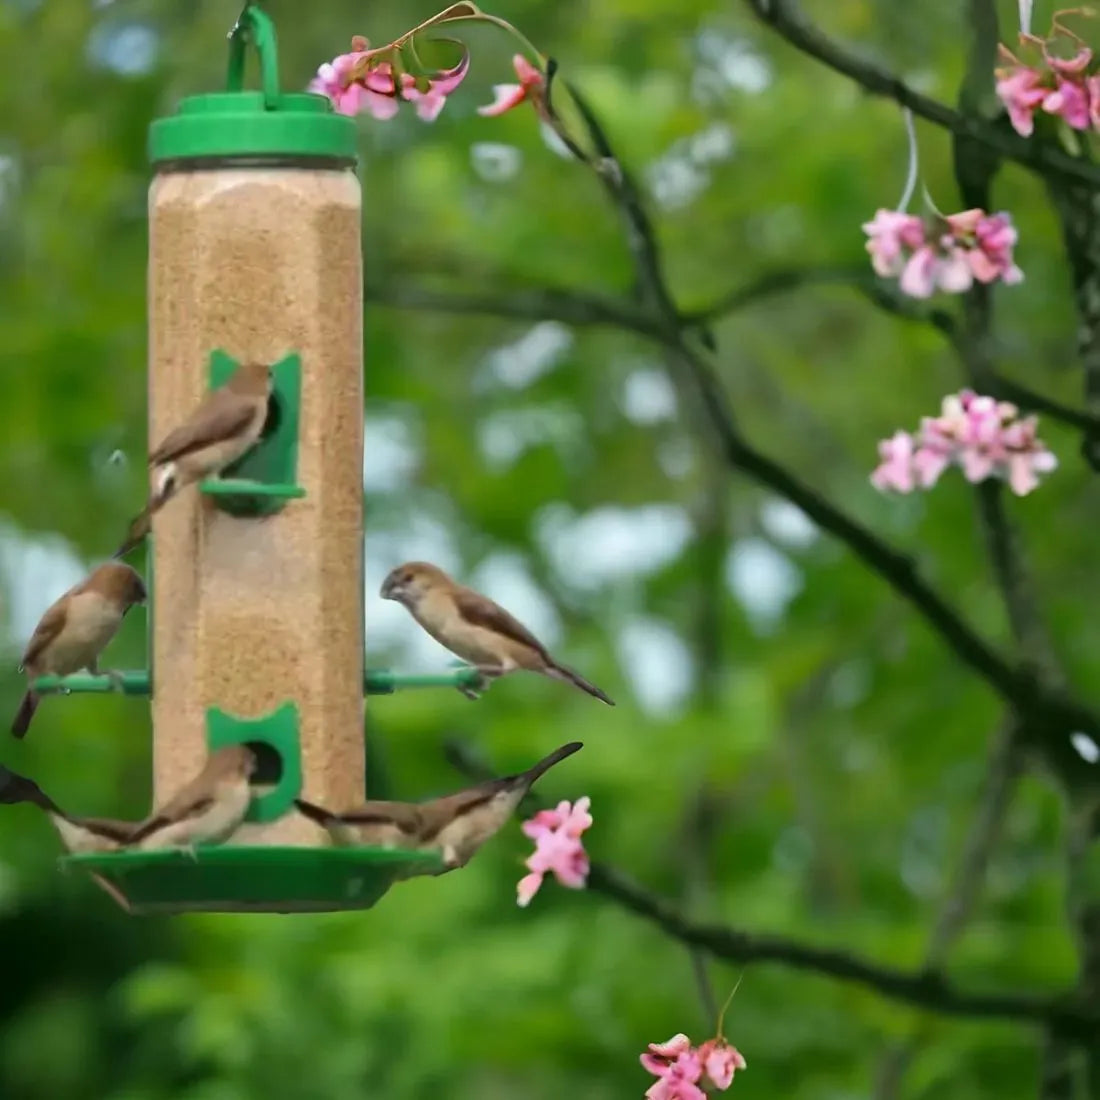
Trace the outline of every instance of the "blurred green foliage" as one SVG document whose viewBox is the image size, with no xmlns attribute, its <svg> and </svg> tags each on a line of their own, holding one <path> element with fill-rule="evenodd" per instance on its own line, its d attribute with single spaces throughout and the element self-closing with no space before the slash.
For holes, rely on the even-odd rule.
<svg viewBox="0 0 1100 1100">
<path fill-rule="evenodd" d="M 381 441 L 371 423 L 400 421 L 416 448 L 403 480 L 367 493 L 367 559 L 433 524 L 449 533 L 465 576 L 498 553 L 517 554 L 566 626 L 558 650 L 620 700 L 615 711 L 535 678 L 505 681 L 475 707 L 448 691 L 381 698 L 370 705 L 371 788 L 416 798 L 457 784 L 441 753 L 446 737 L 473 740 L 500 769 L 525 765 L 566 738 L 583 737 L 585 752 L 546 780 L 545 797 L 593 796 L 591 851 L 708 918 L 848 949 L 916 969 L 977 801 L 1000 706 L 891 592 L 829 538 L 787 539 L 767 494 L 716 467 L 689 400 L 668 417 L 629 416 L 631 377 L 663 368 L 657 349 L 622 331 L 577 330 L 547 371 L 525 386 L 503 384 L 485 365 L 531 326 L 499 318 L 368 307 L 367 470 Z M 367 914 L 128 919 L 88 883 L 56 874 L 54 834 L 29 808 L 0 814 L 0 1096 L 14 1100 L 347 1100 L 363 1096 L 615 1100 L 645 1091 L 638 1050 L 679 1030 L 708 1035 L 684 949 L 602 898 L 547 886 L 526 912 L 513 904 L 527 842 L 511 827 L 460 874 L 403 884 Z M 183 94 L 220 87 L 235 0 L 176 2 L 0 1 L 0 576 L 7 634 L 0 714 L 12 712 L 21 689 L 13 607 L 52 600 L 26 541 L 91 560 L 110 551 L 140 495 L 145 426 L 145 130 Z M 864 263 L 861 222 L 898 199 L 906 165 L 900 115 L 767 35 L 738 5 L 696 0 L 509 3 L 499 5 L 587 93 L 624 157 L 648 187 L 678 302 L 693 309 L 775 267 Z M 883 499 L 867 485 L 878 439 L 932 411 L 961 381 L 955 358 L 936 332 L 884 316 L 843 286 L 824 286 L 763 302 L 718 325 L 723 380 L 748 435 L 901 548 L 993 639 L 1007 641 L 1006 622 L 975 523 L 972 490 L 955 475 L 925 498 Z M 484 121 L 474 111 L 510 73 L 508 41 L 475 30 L 472 75 L 431 127 L 406 110 L 391 123 L 362 122 L 366 277 L 472 289 L 491 281 L 629 293 L 632 273 L 618 222 L 590 175 L 545 146 L 529 112 Z M 869 1096 L 880 1052 L 921 1023 L 926 1028 L 900 1095 L 955 1100 L 1035 1094 L 1039 1037 L 1014 1025 L 923 1016 L 860 988 L 772 966 L 750 969 L 726 1020 L 750 1067 L 733 1086 L 740 1097 L 846 1100 Z M 1063 912 L 1060 798 L 1042 778 L 1027 777 L 1014 801 L 977 915 L 952 956 L 952 974 L 966 986 L 1055 992 L 1073 982 L 1075 959 Z M 1010 501 L 1061 657 L 1081 686 L 1100 676 L 1100 622 L 1092 604 L 1097 490 L 1071 431 L 1045 419 L 1041 430 L 1063 465 L 1033 497 Z M 77 813 L 139 814 L 147 808 L 151 729 L 142 703 L 112 696 L 46 700 L 32 736 L 1 754 Z M 996 355 L 1002 371 L 1072 405 L 1079 397 L 1068 275 L 1040 180 L 1010 168 L 997 181 L 997 204 L 1014 212 L 1026 284 L 998 295 Z M 953 100 L 964 57 L 963 7 L 949 0 L 815 0 L 810 14 L 939 97 Z M 690 533 L 673 552 L 586 584 L 541 537 L 554 518 L 658 504 L 683 510 Z M 300 85 L 357 32 L 381 43 L 433 12 L 423 4 L 273 1 L 285 84 Z M 649 707 L 625 638 L 640 621 L 673 632 L 693 657 L 694 689 L 668 709 Z M 732 558 L 749 546 L 782 557 L 798 581 L 771 621 L 754 618 L 726 583 Z M 957 208 L 945 135 L 920 125 L 923 178 L 942 210 Z M 511 458 L 493 459 L 482 444 L 491 419 L 539 426 Z M 684 822 L 702 784 L 718 814 L 714 843 L 698 853 Z M 111 651 L 116 664 L 143 663 L 143 621 L 133 615 Z M 396 658 L 371 640 L 372 591 L 368 593 L 368 648 L 374 664 Z M 733 985 L 735 969 L 714 968 L 717 989 Z M 1016 5 L 1003 4 L 1007 38 Z"/>
</svg>

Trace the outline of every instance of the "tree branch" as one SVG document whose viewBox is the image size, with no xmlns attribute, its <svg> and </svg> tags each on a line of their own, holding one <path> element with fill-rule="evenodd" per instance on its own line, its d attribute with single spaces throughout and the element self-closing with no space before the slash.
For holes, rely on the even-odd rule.
<svg viewBox="0 0 1100 1100">
<path fill-rule="evenodd" d="M 534 321 L 555 320 L 578 327 L 611 326 L 635 332 L 640 335 L 660 340 L 664 338 L 662 331 L 643 311 L 632 303 L 591 292 L 580 292 L 548 287 L 515 288 L 514 284 L 506 289 L 469 292 L 436 289 L 408 282 L 389 280 L 365 287 L 364 300 L 402 309 L 434 311 L 456 314 L 484 315 Z"/>
<path fill-rule="evenodd" d="M 1083 1009 L 1068 1007 L 1061 997 L 1048 998 L 1012 993 L 979 993 L 961 990 L 937 974 L 908 972 L 897 968 L 876 964 L 844 951 L 817 947 L 787 937 L 752 933 L 716 924 L 695 924 L 686 919 L 675 907 L 647 891 L 616 869 L 601 863 L 593 863 L 587 884 L 590 890 L 615 900 L 620 906 L 653 923 L 674 939 L 702 948 L 714 956 L 737 963 L 774 962 L 871 988 L 879 994 L 945 1015 L 998 1018 L 1020 1022 L 1046 1024 L 1059 1033 L 1077 1037 L 1094 1036 L 1100 1017 Z"/>
<path fill-rule="evenodd" d="M 597 174 L 622 217 L 644 307 L 655 314 L 664 341 L 695 386 L 704 414 L 729 465 L 746 473 L 800 507 L 819 526 L 838 537 L 919 611 L 964 662 L 988 681 L 1016 709 L 1033 741 L 1042 748 L 1045 759 L 1069 790 L 1095 790 L 1099 778 L 1072 746 L 1070 734 L 1081 729 L 1100 738 L 1100 715 L 1039 681 L 1031 670 L 1011 666 L 977 634 L 948 603 L 917 574 L 911 562 L 819 494 L 810 489 L 781 466 L 754 449 L 742 435 L 711 365 L 685 335 L 683 320 L 668 289 L 654 229 L 628 170 L 618 159 L 607 136 L 585 99 L 568 85 L 599 158 L 585 163 L 597 167 Z M 973 163 L 984 181 L 996 165 Z M 776 10 L 786 0 L 749 0 Z"/>
<path fill-rule="evenodd" d="M 498 317 L 532 321 L 553 320 L 579 327 L 612 327 L 675 347 L 679 338 L 666 331 L 641 307 L 629 301 L 591 292 L 549 287 L 517 287 L 502 281 L 499 288 L 475 293 L 429 287 L 417 283 L 392 280 L 367 286 L 364 300 L 393 308 Z M 889 283 L 860 268 L 821 268 L 776 270 L 727 293 L 708 306 L 681 314 L 681 323 L 688 328 L 716 320 L 777 295 L 814 285 L 837 285 L 856 290 L 879 309 L 901 319 L 934 327 L 953 343 L 958 337 L 958 320 L 951 312 L 935 307 L 929 308 L 899 294 Z M 1042 413 L 1100 438 L 1100 417 L 1060 403 L 994 371 L 989 378 L 990 395 L 1016 403 L 1024 410 Z"/>
<path fill-rule="evenodd" d="M 598 175 L 627 226 L 627 238 L 642 298 L 641 311 L 651 315 L 643 329 L 666 346 L 696 390 L 702 409 L 726 462 L 798 506 L 823 529 L 844 542 L 869 568 L 885 580 L 922 615 L 957 655 L 1030 721 L 1029 726 L 1037 738 L 1049 734 L 1046 759 L 1066 781 L 1092 787 L 1097 779 L 1071 746 L 1068 733 L 1080 729 L 1100 738 L 1100 716 L 1060 694 L 1043 689 L 1027 670 L 1015 668 L 982 639 L 948 602 L 917 574 L 912 562 L 780 465 L 752 447 L 740 433 L 726 399 L 710 365 L 684 335 L 682 319 L 665 284 L 657 241 L 650 221 L 628 171 L 619 163 L 598 121 L 582 96 L 570 89 L 598 154 Z M 605 310 L 597 318 L 588 313 L 589 323 L 600 323 L 608 317 Z M 519 300 L 526 310 L 537 304 L 528 296 Z M 472 303 L 481 310 L 490 303 L 481 297 Z M 556 294 L 551 302 L 561 310 L 563 298 Z"/>
<path fill-rule="evenodd" d="M 875 63 L 860 57 L 826 35 L 805 17 L 792 0 L 747 0 L 748 5 L 761 21 L 769 26 L 794 47 L 857 83 L 870 93 L 892 99 L 921 117 L 959 136 L 979 142 L 991 150 L 1043 176 L 1100 188 L 1100 169 L 1037 140 L 1021 138 L 1006 127 L 960 112 L 911 88 L 897 76 Z"/>
<path fill-rule="evenodd" d="M 593 861 L 587 883 L 588 891 L 607 897 L 626 910 L 654 924 L 672 938 L 717 958 L 737 963 L 776 963 L 863 986 L 884 996 L 941 1015 L 997 1019 L 1044 1026 L 1054 1033 L 1074 1038 L 1093 1035 L 1100 1024 L 1100 1012 L 1070 1003 L 1060 995 L 1046 997 L 1014 993 L 984 993 L 962 990 L 940 975 L 928 972 L 912 972 L 871 962 L 848 952 L 811 945 L 790 937 L 753 933 L 714 923 L 697 923 L 688 919 L 676 906 L 650 892 L 610 865 Z M 446 759 L 458 772 L 480 782 L 497 774 L 473 748 L 453 739 L 445 744 Z M 521 807 L 541 807 L 547 803 L 531 792 Z"/>
</svg>

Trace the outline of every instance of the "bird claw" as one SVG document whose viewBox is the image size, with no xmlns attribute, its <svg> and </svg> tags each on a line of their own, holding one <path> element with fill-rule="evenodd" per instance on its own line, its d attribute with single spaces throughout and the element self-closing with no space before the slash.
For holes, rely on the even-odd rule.
<svg viewBox="0 0 1100 1100">
<path fill-rule="evenodd" d="M 111 683 L 114 691 L 121 693 L 125 693 L 125 683 L 121 672 L 114 670 L 106 670 L 103 674 Z"/>
<path fill-rule="evenodd" d="M 492 683 L 493 676 L 488 673 L 495 670 L 482 669 L 476 666 L 472 666 L 478 675 L 474 683 L 457 685 L 458 690 L 467 698 L 473 700 L 479 699 L 481 694 L 488 690 Z"/>
</svg>

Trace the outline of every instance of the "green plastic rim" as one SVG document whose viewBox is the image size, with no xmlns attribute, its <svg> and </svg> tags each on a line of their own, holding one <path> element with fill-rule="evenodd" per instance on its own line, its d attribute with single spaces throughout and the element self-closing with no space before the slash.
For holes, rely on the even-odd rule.
<svg viewBox="0 0 1100 1100">
<path fill-rule="evenodd" d="M 135 915 L 193 912 L 318 912 L 363 909 L 373 906 L 394 883 L 411 877 L 444 873 L 445 866 L 437 853 L 362 847 L 332 848 L 232 846 L 199 847 L 193 855 L 177 850 L 71 855 L 60 859 L 61 868 L 87 872 L 125 909 Z"/>
<path fill-rule="evenodd" d="M 334 167 L 353 167 L 357 161 L 356 128 L 353 119 L 336 114 L 326 97 L 309 93 L 282 93 L 279 89 L 276 36 L 272 21 L 254 5 L 245 9 L 231 36 L 227 91 L 183 98 L 175 115 L 153 121 L 149 134 L 149 154 L 151 162 L 162 169 L 226 162 L 322 162 Z M 257 50 L 260 65 L 261 91 L 244 91 L 245 45 L 251 43 Z"/>
</svg>

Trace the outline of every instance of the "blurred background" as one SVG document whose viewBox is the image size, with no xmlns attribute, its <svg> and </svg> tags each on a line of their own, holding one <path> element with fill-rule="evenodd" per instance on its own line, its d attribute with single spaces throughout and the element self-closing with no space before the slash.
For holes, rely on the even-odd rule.
<svg viewBox="0 0 1100 1100">
<path fill-rule="evenodd" d="M 371 793 L 418 799 L 462 783 L 442 754 L 448 738 L 471 744 L 498 771 L 524 766 L 564 740 L 583 738 L 586 750 L 544 781 L 545 799 L 593 797 L 589 850 L 702 919 L 834 947 L 917 970 L 951 882 L 1003 714 L 996 700 L 889 589 L 797 509 L 725 468 L 656 344 L 633 332 L 493 315 L 493 295 L 543 286 L 628 296 L 633 279 L 620 225 L 594 178 L 545 140 L 529 110 L 484 120 L 475 111 L 511 73 L 509 41 L 475 28 L 472 73 L 432 126 L 406 108 L 390 123 L 361 119 L 366 279 L 366 632 L 368 665 L 415 672 L 446 668 L 450 660 L 377 587 L 400 560 L 426 557 L 497 598 L 620 703 L 614 710 L 536 676 L 503 681 L 475 706 L 446 688 L 373 700 L 367 718 Z M 57 838 L 32 807 L 4 808 L 0 826 L 0 1097 L 15 1100 L 344 1100 L 371 1096 L 613 1100 L 641 1095 L 651 1080 L 636 1063 L 644 1045 L 683 1030 L 699 1041 L 711 1034 L 686 949 L 605 897 L 547 885 L 526 912 L 513 899 L 529 844 L 513 824 L 462 873 L 399 885 L 371 912 L 314 916 L 127 917 L 85 879 L 56 872 Z M 0 711 L 6 723 L 23 687 L 14 666 L 43 608 L 112 549 L 144 490 L 146 127 L 185 94 L 220 88 L 237 0 L 0 0 Z M 776 269 L 867 269 L 860 224 L 899 198 L 907 162 L 899 112 L 796 53 L 753 20 L 740 0 L 504 0 L 489 10 L 513 19 L 587 96 L 645 191 L 679 305 L 696 310 Z M 885 315 L 846 286 L 821 282 L 735 310 L 716 325 L 721 377 L 747 436 L 901 549 L 991 638 L 1006 643 L 1006 623 L 975 520 L 972 489 L 955 473 L 927 497 L 884 498 L 867 483 L 879 439 L 933 411 L 962 382 L 957 361 L 937 331 Z M 1040 1037 L 1018 1024 L 934 1016 L 808 972 L 761 964 L 748 968 L 725 1024 L 750 1066 L 732 1086 L 742 1098 L 1019 1097 L 1036 1095 Z M 1063 905 L 1063 807 L 1052 785 L 1029 774 L 1015 793 L 979 904 L 950 958 L 961 986 L 1052 993 L 1073 983 L 1076 959 Z M 142 700 L 77 696 L 47 700 L 26 743 L 4 738 L 2 758 L 76 813 L 137 817 L 149 808 L 150 722 Z M 1076 684 L 1095 683 L 1100 667 L 1094 600 L 1096 487 L 1073 431 L 1044 418 L 1041 433 L 1063 464 L 1032 497 L 1009 500 L 1058 650 Z M 1041 182 L 1011 167 L 998 178 L 996 207 L 1013 211 L 1026 283 L 998 294 L 996 353 L 1002 372 L 1069 404 L 1080 404 L 1068 275 Z M 812 0 L 812 17 L 938 98 L 955 101 L 967 32 L 955 0 Z M 269 0 L 279 30 L 284 87 L 300 87 L 357 32 L 379 45 L 435 12 L 429 3 Z M 941 210 L 959 209 L 945 135 L 919 125 L 923 178 Z M 106 663 L 137 668 L 144 660 L 144 612 L 132 614 Z M 484 311 L 393 308 L 432 295 L 484 293 Z M 721 1001 L 741 970 L 715 963 L 710 976 Z M 884 1055 L 905 1048 L 904 1071 L 884 1087 Z M 1016 4 L 1003 4 L 1004 39 L 1014 36 Z"/>
</svg>

